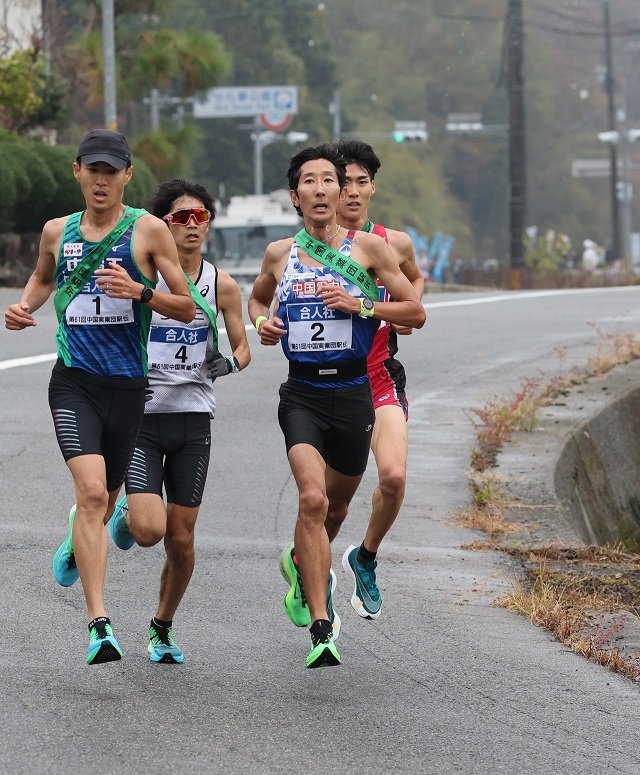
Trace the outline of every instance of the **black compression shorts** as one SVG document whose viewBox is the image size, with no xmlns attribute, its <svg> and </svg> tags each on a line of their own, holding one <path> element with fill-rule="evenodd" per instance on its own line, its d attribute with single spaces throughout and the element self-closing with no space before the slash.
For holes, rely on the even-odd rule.
<svg viewBox="0 0 640 775">
<path fill-rule="evenodd" d="M 162 497 L 163 482 L 168 502 L 185 507 L 198 507 L 201 503 L 208 471 L 211 443 L 210 416 L 208 412 L 195 413 L 153 413 L 145 415 L 126 476 L 125 486 L 127 494 L 154 493 Z"/>
<path fill-rule="evenodd" d="M 359 386 L 339 389 L 317 388 L 290 380 L 281 385 L 279 392 L 280 400 L 278 411 L 278 419 L 285 438 L 287 453 L 295 444 L 306 443 L 316 448 L 330 467 L 343 475 L 356 476 L 362 474 L 366 469 L 372 432 L 375 419 L 370 382 Z"/>
<path fill-rule="evenodd" d="M 122 486 L 144 413 L 146 378 L 113 378 L 97 376 L 80 369 L 67 367 L 59 359 L 53 369 L 49 386 L 49 402 L 59 446 L 66 461 L 78 456 L 94 454 L 102 456 L 105 460 L 107 488 L 110 492 Z"/>
</svg>

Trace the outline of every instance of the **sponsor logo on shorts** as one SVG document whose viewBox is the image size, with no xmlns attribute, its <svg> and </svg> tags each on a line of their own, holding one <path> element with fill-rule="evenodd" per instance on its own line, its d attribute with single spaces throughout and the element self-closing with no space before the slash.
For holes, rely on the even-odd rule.
<svg viewBox="0 0 640 775">
<path fill-rule="evenodd" d="M 391 394 L 388 393 L 378 398 L 378 402 L 381 402 L 386 400 L 390 398 Z"/>
</svg>

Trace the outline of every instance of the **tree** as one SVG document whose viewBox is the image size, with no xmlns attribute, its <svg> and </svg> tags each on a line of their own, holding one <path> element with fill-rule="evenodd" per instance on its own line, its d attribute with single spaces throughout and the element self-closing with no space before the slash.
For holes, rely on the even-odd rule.
<svg viewBox="0 0 640 775">
<path fill-rule="evenodd" d="M 24 50 L 16 50 L 11 55 L 0 60 L 0 124 L 6 129 L 19 133 L 23 133 L 35 126 L 54 121 L 60 114 L 63 105 L 62 82 L 46 74 L 43 55 L 33 48 Z"/>
</svg>

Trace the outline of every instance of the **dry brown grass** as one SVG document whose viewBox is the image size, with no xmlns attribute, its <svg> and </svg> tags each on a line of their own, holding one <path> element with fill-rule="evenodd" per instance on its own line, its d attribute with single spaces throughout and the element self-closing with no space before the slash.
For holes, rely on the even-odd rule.
<svg viewBox="0 0 640 775">
<path fill-rule="evenodd" d="M 640 338 L 632 334 L 626 333 L 619 333 L 607 334 L 594 325 L 594 329 L 601 339 L 595 354 L 588 360 L 586 372 L 588 376 L 594 376 L 606 373 L 616 366 L 640 358 Z"/>
<path fill-rule="evenodd" d="M 626 551 L 622 545 L 565 547 L 552 544 L 534 549 L 516 545 L 510 546 L 500 539 L 523 528 L 506 522 L 503 509 L 518 506 L 507 502 L 497 479 L 486 475 L 487 467 L 495 466 L 499 452 L 514 432 L 535 430 L 539 409 L 592 377 L 606 373 L 616 366 L 640 358 L 640 338 L 630 334 L 605 334 L 594 326 L 600 338 L 596 351 L 583 371 L 574 369 L 542 384 L 540 380 L 525 380 L 514 398 L 504 401 L 495 400 L 471 411 L 478 447 L 473 450 L 471 458 L 473 505 L 457 518 L 457 523 L 485 532 L 490 540 L 468 542 L 463 548 L 479 551 L 500 549 L 521 560 L 525 571 L 525 579 L 513 583 L 512 591 L 496 601 L 497 605 L 513 610 L 548 630 L 575 652 L 631 679 L 640 680 L 640 654 L 628 655 L 622 649 L 609 647 L 615 627 L 602 632 L 589 627 L 594 613 L 602 615 L 617 611 L 628 611 L 638 616 L 636 606 L 640 597 L 640 556 Z M 559 347 L 558 354 L 562 363 L 567 351 Z"/>
<path fill-rule="evenodd" d="M 640 337 L 627 333 L 607 334 L 593 325 L 594 329 L 600 338 L 594 355 L 590 357 L 584 370 L 573 369 L 566 373 L 558 375 L 546 381 L 531 378 L 525 379 L 513 397 L 505 400 L 496 399 L 488 402 L 482 407 L 468 410 L 476 432 L 477 448 L 472 451 L 471 468 L 479 472 L 496 465 L 497 455 L 513 433 L 518 431 L 531 432 L 537 427 L 540 408 L 547 405 L 561 395 L 567 395 L 575 386 L 585 383 L 590 378 L 606 373 L 616 366 L 640 358 Z M 565 348 L 555 348 L 562 365 L 566 354 Z"/>
<path fill-rule="evenodd" d="M 506 441 L 517 431 L 525 431 L 530 432 L 534 430 L 538 419 L 538 410 L 542 404 L 539 380 L 531 379 L 524 381 L 517 393 L 511 399 L 503 401 L 497 400 L 489 402 L 483 407 L 470 410 L 476 433 L 478 448 L 472 452 L 472 468 L 478 471 L 483 471 L 487 468 L 495 465 L 497 455 Z"/>
<path fill-rule="evenodd" d="M 613 632 L 597 632 L 587 637 L 584 631 L 593 612 L 610 612 L 614 610 L 635 610 L 632 605 L 626 605 L 618 589 L 608 585 L 606 573 L 602 575 L 572 571 L 568 572 L 557 563 L 550 564 L 545 558 L 538 562 L 537 567 L 527 569 L 525 582 L 514 582 L 512 591 L 497 600 L 496 605 L 515 611 L 526 617 L 533 623 L 550 631 L 562 642 L 576 652 L 632 679 L 640 679 L 640 663 L 637 655 L 626 655 L 622 649 L 604 647 Z M 595 550 L 591 554 L 592 568 L 596 563 L 597 547 L 584 547 Z M 608 558 L 597 567 L 610 568 L 612 560 Z"/>
<path fill-rule="evenodd" d="M 472 505 L 459 514 L 454 517 L 454 523 L 472 529 L 483 531 L 493 540 L 521 529 L 520 527 L 507 522 L 504 518 L 504 510 L 496 506 L 490 506 L 480 507 L 476 505 Z"/>
<path fill-rule="evenodd" d="M 492 551 L 498 549 L 497 545 L 494 541 L 486 540 L 476 540 L 468 542 L 461 545 L 461 549 L 469 551 Z"/>
</svg>

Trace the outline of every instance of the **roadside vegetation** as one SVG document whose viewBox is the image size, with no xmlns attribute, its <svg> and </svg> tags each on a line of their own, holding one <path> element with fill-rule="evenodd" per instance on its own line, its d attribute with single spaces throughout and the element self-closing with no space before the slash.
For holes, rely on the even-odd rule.
<svg viewBox="0 0 640 775">
<path fill-rule="evenodd" d="M 462 547 L 471 550 L 497 550 L 505 552 L 522 564 L 523 573 L 519 579 L 512 581 L 512 589 L 496 601 L 496 605 L 518 612 L 549 631 L 574 651 L 634 680 L 640 680 L 640 653 L 626 653 L 624 646 L 617 646 L 627 617 L 640 618 L 640 557 L 621 546 L 563 546 L 551 544 L 536 547 L 513 541 L 516 532 L 522 537 L 523 525 L 510 523 L 505 516 L 508 510 L 540 508 L 510 501 L 505 494 L 505 482 L 496 471 L 499 453 L 515 432 L 532 432 L 537 427 L 540 409 L 589 379 L 606 373 L 616 366 L 640 358 L 640 337 L 629 334 L 608 335 L 595 328 L 599 336 L 595 352 L 589 359 L 584 369 L 574 369 L 550 380 L 526 379 L 512 398 L 491 400 L 484 407 L 470 411 L 476 434 L 477 445 L 472 451 L 470 481 L 473 498 L 471 506 L 456 518 L 456 523 L 485 532 L 488 539 L 469 542 Z M 566 352 L 559 349 L 558 354 L 562 362 Z"/>
<path fill-rule="evenodd" d="M 437 0 L 399 3 L 388 0 L 228 0 L 224 5 L 203 0 L 117 0 L 113 3 L 117 93 L 117 124 L 132 144 L 137 178 L 141 161 L 155 180 L 194 175 L 223 201 L 233 195 L 252 194 L 255 185 L 253 119 L 197 117 L 192 106 L 212 88 L 287 84 L 298 86 L 298 104 L 287 130 L 308 133 L 310 145 L 325 141 L 338 133 L 372 141 L 383 163 L 372 213 L 374 220 L 434 238 L 437 232 L 455 237 L 454 255 L 487 286 L 494 283 L 493 267 L 508 266 L 508 149 L 504 134 L 510 113 L 505 53 L 508 3 L 503 0 Z M 553 35 L 542 21 L 551 13 L 548 0 L 529 0 L 525 17 L 526 59 L 528 224 L 523 281 L 535 274 L 536 288 L 602 282 L 601 273 L 579 272 L 585 238 L 606 246 L 610 232 L 607 179 L 578 179 L 566 173 L 575 155 L 590 157 L 601 148 L 595 128 L 607 118 L 607 93 L 599 81 L 602 55 L 599 45 L 573 45 L 575 33 L 601 35 L 602 17 L 597 3 L 583 3 L 567 12 Z M 59 144 L 73 151 L 86 129 L 104 124 L 104 59 L 100 0 L 71 0 L 30 3 L 14 1 L 3 6 L 42 7 L 43 24 L 35 11 L 14 26 L 9 13 L 0 17 L 0 127 L 18 138 Z M 282 139 L 265 146 L 262 160 L 264 191 L 282 188 L 292 145 Z M 0 182 L 0 200 L 5 206 L 0 232 L 26 233 L 17 213 L 39 206 L 40 186 L 33 188 L 27 207 L 14 206 L 7 192 L 17 186 L 15 198 L 24 199 L 21 183 Z M 637 0 L 616 0 L 612 33 L 620 48 L 637 18 Z M 429 134 L 427 141 L 399 142 L 394 138 L 396 121 L 424 121 Z M 450 116 L 468 111 L 477 114 L 487 129 L 474 135 L 449 130 Z M 639 64 L 630 56 L 624 86 L 630 109 L 640 98 Z M 145 185 L 140 198 L 130 190 L 131 204 L 140 205 L 149 191 Z M 1 160 L 4 170 L 14 158 L 8 151 Z"/>
</svg>

